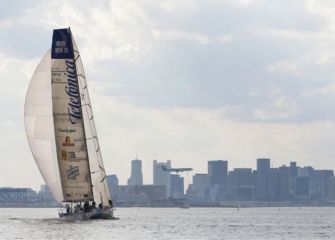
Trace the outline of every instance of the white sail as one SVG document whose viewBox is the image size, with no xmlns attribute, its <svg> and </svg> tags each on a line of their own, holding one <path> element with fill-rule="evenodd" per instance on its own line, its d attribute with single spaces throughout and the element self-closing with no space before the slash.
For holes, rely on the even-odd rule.
<svg viewBox="0 0 335 240">
<path fill-rule="evenodd" d="M 40 171 L 45 181 L 53 195 L 58 202 L 64 201 L 61 185 L 56 149 L 53 118 L 52 109 L 51 84 L 51 55 L 49 50 L 42 59 L 35 71 L 31 79 L 28 89 L 26 97 L 24 112 L 25 127 L 28 140 L 33 156 Z"/>
<path fill-rule="evenodd" d="M 57 153 L 59 168 L 64 200 L 69 202 L 72 201 L 88 201 L 93 200 L 92 188 L 86 143 L 85 132 L 81 104 L 81 99 L 73 50 L 72 38 L 70 29 L 58 29 L 54 30 L 53 37 L 51 55 L 51 75 L 52 95 L 54 126 Z"/>
<path fill-rule="evenodd" d="M 59 29 L 54 31 L 52 49 L 46 54 L 37 68 L 31 80 L 27 94 L 25 106 L 25 123 L 28 140 L 35 160 L 50 190 L 58 202 L 77 202 L 94 200 L 95 202 L 100 203 L 105 207 L 111 207 L 111 199 L 94 122 L 92 108 L 90 100 L 84 71 L 78 49 L 72 37 L 70 29 Z"/>
<path fill-rule="evenodd" d="M 96 130 L 94 120 L 91 102 L 90 99 L 85 75 L 79 51 L 76 44 L 73 39 L 73 45 L 76 62 L 79 86 L 82 102 L 82 108 L 85 131 L 87 142 L 87 147 L 89 158 L 89 163 L 91 171 L 91 178 L 93 186 L 94 199 L 95 201 L 103 204 L 103 206 L 109 207 L 110 205 L 109 201 L 111 198 L 109 190 L 105 171 L 102 159 L 101 150 L 99 144 Z"/>
</svg>

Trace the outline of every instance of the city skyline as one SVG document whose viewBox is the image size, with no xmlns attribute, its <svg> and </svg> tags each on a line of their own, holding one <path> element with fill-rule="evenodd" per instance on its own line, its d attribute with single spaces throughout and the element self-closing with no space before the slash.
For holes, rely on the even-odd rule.
<svg viewBox="0 0 335 240">
<path fill-rule="evenodd" d="M 193 181 L 189 181 L 190 176 L 184 177 L 181 170 L 186 168 L 178 168 L 172 167 L 172 163 L 169 159 L 165 162 L 153 161 L 153 182 L 150 184 L 144 184 L 140 183 L 136 185 L 130 184 L 130 182 L 126 185 L 119 184 L 117 175 L 112 175 L 108 176 L 110 184 L 110 190 L 115 201 L 123 206 L 130 206 L 138 204 L 142 206 L 179 206 L 185 201 L 193 206 L 233 206 L 240 202 L 249 206 L 274 206 L 282 204 L 287 206 L 294 205 L 333 205 L 335 202 L 335 183 L 334 170 L 326 169 L 316 169 L 312 166 L 301 166 L 296 162 L 292 162 L 288 165 L 284 164 L 278 167 L 271 167 L 271 159 L 267 158 L 258 158 L 256 161 L 257 169 L 247 168 L 243 166 L 228 171 L 228 160 L 211 160 L 207 161 L 208 167 L 206 172 L 192 174 Z M 132 169 L 134 161 L 140 162 L 142 161 L 137 159 L 132 161 Z"/>
<path fill-rule="evenodd" d="M 331 110 L 335 101 L 333 69 L 335 62 L 333 25 L 335 21 L 332 16 L 333 2 L 306 1 L 295 3 L 288 1 L 242 0 L 230 1 L 145 1 L 97 0 L 93 6 L 87 1 L 53 1 L 29 0 L 21 3 L 0 1 L 0 78 L 3 83 L 0 100 L 0 127 L 2 135 L 0 139 L 0 159 L 5 162 L 0 169 L 0 185 L 22 187 L 34 186 L 35 189 L 44 182 L 35 164 L 26 139 L 23 121 L 23 107 L 28 83 L 40 59 L 50 47 L 52 29 L 57 28 L 71 27 L 84 63 L 101 150 L 107 172 L 118 173 L 123 184 L 129 177 L 128 161 L 138 154 L 143 160 L 144 183 L 151 181 L 151 160 L 156 159 L 170 159 L 179 167 L 191 165 L 196 173 L 205 168 L 207 159 L 228 159 L 233 167 L 245 166 L 254 167 L 254 159 L 262 156 L 270 158 L 275 166 L 283 162 L 297 161 L 304 165 L 312 165 L 319 169 L 326 168 L 333 165 L 335 153 L 335 112 Z"/>
<path fill-rule="evenodd" d="M 335 169 L 331 167 L 327 167 L 320 169 L 312 165 L 303 165 L 298 161 L 293 161 L 282 163 L 278 165 L 274 165 L 271 158 L 260 157 L 253 160 L 254 162 L 254 167 L 246 166 L 231 166 L 231 162 L 229 159 L 205 160 L 204 162 L 206 166 L 202 171 L 195 171 L 194 169 L 188 173 L 182 173 L 184 172 L 177 173 L 183 176 L 187 176 L 185 175 L 193 176 L 196 174 L 209 174 L 208 166 L 209 162 L 218 161 L 226 162 L 226 166 L 227 172 L 233 171 L 235 169 L 247 169 L 256 170 L 259 168 L 263 169 L 272 168 L 279 168 L 284 166 L 289 167 L 293 162 L 301 167 L 311 167 L 317 170 L 323 170 L 327 169 L 335 171 Z M 159 160 L 155 159 L 150 161 L 151 169 L 153 164 L 158 163 L 157 167 L 161 170 L 161 166 L 164 166 L 168 168 L 191 167 L 193 165 L 185 166 L 176 166 L 173 161 L 174 160 L 169 159 L 165 160 Z M 146 181 L 139 185 L 151 184 L 155 184 L 154 177 L 155 174 L 153 170 L 147 175 L 151 175 L 151 181 Z M 116 172 L 112 173 L 108 173 L 108 176 L 112 174 L 118 176 L 119 184 L 122 185 L 134 185 L 129 183 L 129 182 L 125 180 L 124 182 L 121 178 L 121 182 L 120 178 Z M 129 162 L 136 160 L 141 162 L 143 167 L 143 160 L 137 157 Z M 263 160 L 268 161 L 264 167 L 259 163 Z M 131 169 L 129 172 L 129 176 L 131 176 Z M 221 181 L 225 182 L 228 180 L 223 180 Z"/>
<path fill-rule="evenodd" d="M 110 188 L 115 201 L 126 206 L 129 204 L 141 204 L 144 206 L 152 206 L 159 205 L 163 206 L 180 205 L 183 201 L 196 206 L 228 206 L 235 203 L 242 202 L 250 204 L 249 206 L 269 206 L 272 204 L 277 205 L 279 202 L 287 204 L 307 204 L 333 205 L 335 201 L 335 183 L 334 170 L 324 169 L 316 169 L 312 166 L 300 166 L 296 162 L 292 162 L 288 165 L 284 164 L 278 167 L 271 167 L 271 159 L 267 158 L 257 158 L 257 169 L 247 168 L 243 166 L 228 171 L 228 160 L 207 160 L 208 167 L 206 173 L 194 173 L 192 177 L 193 181 L 189 181 L 188 175 L 186 181 L 179 170 L 187 168 L 178 168 L 172 167 L 172 162 L 168 160 L 164 162 L 153 161 L 153 184 L 139 184 L 135 186 L 128 183 L 128 185 L 120 185 L 114 180 L 114 184 Z M 117 179 L 117 175 L 111 175 L 112 178 Z M 161 187 L 165 187 L 165 191 L 162 191 Z"/>
<path fill-rule="evenodd" d="M 193 165 L 183 166 L 177 166 L 171 159 L 165 160 L 151 160 L 145 161 L 136 155 L 136 158 L 129 160 L 129 177 L 125 176 L 125 179 L 121 178 L 117 172 L 107 172 L 107 175 L 113 175 L 117 176 L 118 180 L 118 184 L 123 185 L 146 185 L 155 184 L 155 174 L 153 168 L 153 164 L 158 163 L 157 168 L 162 171 L 161 167 L 164 166 L 168 168 L 191 167 Z M 189 177 L 188 181 L 192 184 L 192 180 L 189 181 L 194 175 L 199 174 L 209 174 L 208 163 L 214 161 L 219 161 L 226 162 L 227 172 L 228 173 L 236 169 L 250 169 L 253 171 L 258 169 L 259 165 L 259 160 L 268 160 L 269 162 L 268 168 L 272 168 L 289 167 L 292 162 L 300 165 L 298 167 L 311 167 L 317 170 L 323 170 L 327 169 L 335 171 L 335 169 L 330 167 L 321 168 L 317 168 L 312 165 L 302 165 L 297 161 L 293 161 L 282 163 L 278 165 L 273 164 L 271 158 L 260 157 L 260 158 L 253 159 L 254 166 L 246 165 L 232 166 L 230 159 L 221 160 L 223 159 L 211 160 L 205 160 L 204 163 L 205 167 L 199 171 L 197 171 L 194 169 L 190 171 L 176 173 L 183 177 Z M 144 173 L 141 177 L 141 180 L 137 179 L 141 184 L 136 184 L 130 181 L 132 174 L 133 162 L 140 162 L 139 166 L 135 167 L 137 171 L 143 170 L 143 162 L 147 162 L 150 167 L 150 171 L 145 171 L 149 174 L 146 175 Z M 25 186 L 36 190 L 40 189 L 40 187 L 46 183 L 42 182 L 39 186 Z M 19 186 L 12 186 L 0 186 L 1 187 L 21 187 Z M 160 179 L 155 185 L 160 185 Z M 158 179 L 162 176 L 157 176 Z M 144 181 L 145 178 L 148 181 Z M 226 179 L 222 181 L 227 181 Z"/>
<path fill-rule="evenodd" d="M 131 176 L 126 184 L 121 184 L 116 174 L 108 175 L 107 180 L 114 202 L 118 206 L 170 207 L 182 206 L 187 203 L 193 206 L 232 207 L 241 203 L 245 206 L 278 206 L 282 205 L 289 206 L 333 206 L 335 202 L 335 183 L 334 170 L 326 169 L 316 169 L 312 166 L 301 166 L 296 162 L 292 162 L 288 165 L 284 164 L 278 167 L 271 167 L 271 158 L 256 158 L 256 169 L 243 167 L 228 169 L 229 162 L 225 160 L 207 160 L 207 170 L 200 173 L 195 173 L 191 176 L 184 176 L 184 171 L 188 172 L 193 168 L 177 168 L 172 166 L 172 161 L 152 161 L 152 170 L 153 182 L 148 184 L 142 183 L 142 161 L 137 158 L 131 161 Z M 41 185 L 39 191 L 34 191 L 30 188 L 18 188 L 0 187 L 0 198 L 3 206 L 55 206 L 56 202 L 46 185 Z"/>
</svg>

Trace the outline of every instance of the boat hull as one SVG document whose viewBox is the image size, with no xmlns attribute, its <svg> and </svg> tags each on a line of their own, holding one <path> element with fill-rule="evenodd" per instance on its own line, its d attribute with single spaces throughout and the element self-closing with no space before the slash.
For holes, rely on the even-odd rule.
<svg viewBox="0 0 335 240">
<path fill-rule="evenodd" d="M 60 219 L 67 220 L 86 220 L 99 219 L 114 220 L 118 220 L 119 218 L 114 217 L 112 209 L 104 209 L 100 211 L 98 210 L 94 210 L 90 212 L 86 212 L 70 213 L 59 213 L 59 215 Z"/>
</svg>

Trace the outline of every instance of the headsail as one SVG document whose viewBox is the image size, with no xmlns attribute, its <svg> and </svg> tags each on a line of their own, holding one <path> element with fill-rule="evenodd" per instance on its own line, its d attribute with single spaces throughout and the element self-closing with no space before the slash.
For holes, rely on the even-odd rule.
<svg viewBox="0 0 335 240">
<path fill-rule="evenodd" d="M 49 50 L 42 59 L 31 78 L 27 93 L 25 102 L 24 115 L 25 125 L 27 137 L 33 156 L 40 171 L 45 181 L 56 200 L 59 202 L 63 202 L 63 195 L 56 151 L 54 127 L 52 112 L 51 81 L 51 55 Z"/>
<path fill-rule="evenodd" d="M 58 29 L 54 30 L 53 37 L 51 55 L 51 78 L 52 92 L 53 112 L 55 136 L 58 161 L 63 193 L 63 197 L 65 201 L 86 201 L 93 200 L 92 188 L 86 143 L 86 139 L 82 112 L 81 99 L 74 56 L 72 40 L 70 29 Z"/>
</svg>

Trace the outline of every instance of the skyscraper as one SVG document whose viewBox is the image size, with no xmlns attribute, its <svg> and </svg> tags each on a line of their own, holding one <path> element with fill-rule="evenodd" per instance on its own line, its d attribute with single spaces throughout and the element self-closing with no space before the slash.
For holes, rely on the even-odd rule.
<svg viewBox="0 0 335 240">
<path fill-rule="evenodd" d="M 110 193 L 113 199 L 116 200 L 117 198 L 119 186 L 119 181 L 117 175 L 108 175 L 107 178 L 107 180 L 109 188 Z"/>
<path fill-rule="evenodd" d="M 298 168 L 296 162 L 290 162 L 290 166 L 291 176 L 293 177 L 297 177 L 298 173 Z"/>
<path fill-rule="evenodd" d="M 131 176 L 128 181 L 128 185 L 143 185 L 142 165 L 142 161 L 137 159 L 131 161 Z"/>
<path fill-rule="evenodd" d="M 292 192 L 296 193 L 297 189 L 297 184 L 298 168 L 296 162 L 290 162 L 290 168 L 291 184 L 291 188 Z"/>
<path fill-rule="evenodd" d="M 266 158 L 260 158 L 258 159 L 257 160 L 257 171 L 262 172 L 264 172 L 269 171 L 270 167 L 270 159 Z"/>
<path fill-rule="evenodd" d="M 153 184 L 156 185 L 161 185 L 166 186 L 166 197 L 170 197 L 171 195 L 171 176 L 170 172 L 166 171 L 164 171 L 163 167 L 170 168 L 171 168 L 171 162 L 172 161 L 168 160 L 165 162 L 159 162 L 156 160 L 154 160 L 153 163 Z"/>
<path fill-rule="evenodd" d="M 291 172 L 290 167 L 283 165 L 283 166 L 278 168 L 278 191 L 277 195 L 280 200 L 289 200 L 290 196 L 291 186 Z"/>
<path fill-rule="evenodd" d="M 218 160 L 210 160 L 212 161 L 208 161 L 208 172 L 209 182 L 211 186 L 219 185 L 224 187 L 224 189 L 227 185 L 228 165 L 228 161 Z"/>
<path fill-rule="evenodd" d="M 170 184 L 171 188 L 171 192 L 170 196 L 173 198 L 180 198 L 184 197 L 184 178 L 179 176 L 180 175 L 175 174 L 171 174 L 170 177 L 171 182 Z"/>
<path fill-rule="evenodd" d="M 254 198 L 253 174 L 251 168 L 235 168 L 234 170 L 229 172 L 228 177 L 228 190 L 227 194 L 231 200 L 253 200 Z"/>
<path fill-rule="evenodd" d="M 261 159 L 257 159 L 257 166 L 255 186 L 255 195 L 256 199 L 261 200 L 267 200 L 269 196 L 268 192 L 269 188 L 268 187 L 268 183 L 270 171 L 270 159 L 266 158 L 259 158 Z"/>
<path fill-rule="evenodd" d="M 194 175 L 193 176 L 193 183 L 189 185 L 187 191 L 187 195 L 192 199 L 200 200 L 202 201 L 206 201 L 209 196 L 209 181 L 208 174 L 202 174 L 198 173 Z"/>
</svg>

